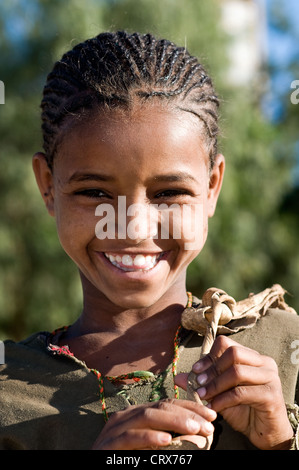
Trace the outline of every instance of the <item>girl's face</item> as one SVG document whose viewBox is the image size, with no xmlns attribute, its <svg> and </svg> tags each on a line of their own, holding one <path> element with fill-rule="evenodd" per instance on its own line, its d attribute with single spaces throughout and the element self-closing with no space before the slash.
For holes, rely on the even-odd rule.
<svg viewBox="0 0 299 470">
<path fill-rule="evenodd" d="M 185 288 L 186 268 L 202 249 L 206 239 L 208 227 L 208 219 L 214 212 L 223 177 L 224 159 L 218 154 L 214 168 L 209 172 L 209 160 L 207 150 L 200 135 L 198 118 L 189 113 L 176 111 L 157 105 L 139 106 L 129 113 L 114 111 L 103 113 L 83 124 L 78 124 L 67 133 L 60 144 L 55 160 L 53 174 L 48 168 L 42 153 L 34 156 L 34 168 L 37 180 L 49 212 L 55 217 L 59 238 L 64 249 L 77 265 L 83 276 L 85 285 L 92 285 L 113 303 L 124 308 L 140 308 L 152 305 L 164 295 L 171 295 L 174 300 L 178 292 Z M 194 226 L 195 219 L 198 226 Z"/>
</svg>

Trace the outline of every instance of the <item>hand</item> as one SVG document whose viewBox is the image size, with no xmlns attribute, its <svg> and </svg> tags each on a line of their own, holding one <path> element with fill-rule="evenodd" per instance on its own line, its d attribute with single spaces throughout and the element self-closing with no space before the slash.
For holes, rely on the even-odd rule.
<svg viewBox="0 0 299 470">
<path fill-rule="evenodd" d="M 223 417 L 235 430 L 245 434 L 254 445 L 261 449 L 283 449 L 288 447 L 293 436 L 293 431 L 288 419 L 279 378 L 277 365 L 273 359 L 243 346 L 224 336 L 217 336 L 209 354 L 196 363 L 193 367 L 193 371 L 198 375 L 197 380 L 199 385 L 198 392 L 200 398 L 209 402 L 208 407 L 220 413 Z M 186 374 L 179 374 L 176 378 L 176 384 L 186 389 Z"/>
<path fill-rule="evenodd" d="M 212 434 L 214 429 L 211 423 L 217 416 L 216 412 L 193 402 L 184 400 L 164 400 L 144 405 L 131 406 L 121 411 L 114 413 L 109 419 L 96 441 L 93 447 L 94 450 L 130 450 L 156 448 L 169 445 L 172 440 L 171 432 L 187 435 L 185 437 L 193 442 L 203 440 L 201 436 L 205 437 Z"/>
</svg>

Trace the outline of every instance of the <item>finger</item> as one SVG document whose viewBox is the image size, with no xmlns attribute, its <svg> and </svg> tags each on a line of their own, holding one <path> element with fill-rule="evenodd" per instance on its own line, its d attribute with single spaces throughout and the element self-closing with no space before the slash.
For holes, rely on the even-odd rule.
<svg viewBox="0 0 299 470">
<path fill-rule="evenodd" d="M 172 442 L 174 443 L 178 441 L 182 442 L 186 441 L 190 442 L 195 445 L 199 449 L 197 450 L 202 450 L 207 449 L 207 445 L 209 445 L 210 439 L 206 437 L 195 435 L 197 436 L 190 436 L 186 435 L 188 436 L 181 436 L 174 438 Z"/>
<path fill-rule="evenodd" d="M 215 378 L 220 377 L 228 370 L 231 374 L 236 374 L 237 379 L 243 380 L 242 376 L 238 377 L 237 373 L 247 372 L 246 368 L 243 369 L 237 366 L 244 365 L 250 368 L 259 369 L 264 368 L 276 374 L 277 368 L 275 363 L 272 359 L 262 355 L 252 350 L 247 350 L 244 348 L 236 346 L 232 346 L 226 350 L 220 358 L 214 361 L 212 365 L 207 369 L 206 369 L 197 376 L 197 381 L 200 386 L 210 382 Z"/>
<path fill-rule="evenodd" d="M 218 395 L 211 400 L 210 405 L 215 411 L 222 413 L 227 409 L 241 405 L 248 405 L 251 407 L 258 409 L 264 413 L 267 413 L 269 407 L 273 408 L 273 393 L 275 393 L 271 387 L 267 385 L 245 386 L 239 386 Z M 280 397 L 277 397 L 277 403 L 283 402 Z"/>
<path fill-rule="evenodd" d="M 177 385 L 184 390 L 187 390 L 187 387 L 188 373 L 180 373 L 176 375 L 174 379 L 175 384 Z"/>
<path fill-rule="evenodd" d="M 185 400 L 166 400 L 143 406 L 132 406 L 111 416 L 105 428 L 105 433 L 100 435 L 96 445 L 103 449 L 131 449 L 143 448 L 151 446 L 164 446 L 169 444 L 170 435 L 167 431 L 190 435 L 198 434 L 206 437 L 212 434 L 214 429 L 211 423 L 217 416 L 216 412 L 194 402 Z"/>
<path fill-rule="evenodd" d="M 180 405 L 174 405 L 170 402 L 162 401 L 155 407 L 150 407 L 146 408 L 140 417 L 140 421 L 135 418 L 135 425 L 137 426 L 166 431 L 172 431 L 181 434 L 199 434 L 205 436 L 210 435 L 214 429 L 211 423 L 211 421 L 215 419 L 215 411 L 207 408 L 201 405 L 197 405 L 195 402 L 187 401 L 182 405 L 182 400 Z"/>
<path fill-rule="evenodd" d="M 189 400 L 175 400 L 176 405 L 179 406 L 184 407 L 184 408 L 189 410 L 194 413 L 198 414 L 201 417 L 210 422 L 214 421 L 217 417 L 217 414 L 212 410 L 203 405 L 197 403 L 197 402 Z"/>
<path fill-rule="evenodd" d="M 258 367 L 263 364 L 263 357 L 259 353 L 236 342 L 224 336 L 218 336 L 216 339 L 211 349 L 210 353 L 205 356 L 193 365 L 193 371 L 198 374 L 212 367 L 216 375 L 220 374 L 234 363 L 242 363 Z"/>
<path fill-rule="evenodd" d="M 240 364 L 234 364 L 219 375 L 213 377 L 207 373 L 200 374 L 197 379 L 201 385 L 197 391 L 200 398 L 210 401 L 214 397 L 226 391 L 237 387 L 244 386 L 248 387 L 258 385 L 265 385 L 275 381 L 276 376 L 272 369 L 270 369 L 263 367 L 256 367 Z"/>
<path fill-rule="evenodd" d="M 197 402 L 191 400 L 179 399 L 167 399 L 152 404 L 153 408 L 164 409 L 171 413 L 178 414 L 181 416 L 186 413 L 190 416 L 189 411 L 193 415 L 197 416 L 211 422 L 215 420 L 217 416 L 213 411 L 209 409 L 205 406 L 197 403 Z M 183 409 L 184 411 L 180 410 Z"/>
<path fill-rule="evenodd" d="M 127 429 L 119 435 L 115 436 L 108 436 L 100 442 L 100 447 L 98 447 L 96 442 L 93 448 L 95 449 L 99 448 L 102 450 L 134 450 L 149 448 L 156 448 L 169 445 L 172 441 L 172 437 L 170 433 L 163 432 L 149 429 Z"/>
<path fill-rule="evenodd" d="M 159 430 L 176 432 L 180 434 L 195 434 L 199 433 L 205 435 L 209 435 L 214 430 L 208 423 L 216 419 L 217 415 L 214 410 L 211 410 L 204 406 L 189 400 L 175 400 L 169 399 L 156 402 L 146 406 L 132 406 L 112 416 L 108 424 L 113 433 L 120 434 L 128 429 L 145 429 L 149 428 Z"/>
<path fill-rule="evenodd" d="M 181 421 L 192 418 L 201 422 L 202 419 L 210 422 L 216 419 L 217 416 L 213 410 L 210 410 L 204 406 L 189 400 L 167 399 L 142 406 L 131 406 L 123 410 L 112 415 L 111 416 L 106 426 L 109 430 L 112 429 L 117 428 L 119 434 L 126 430 L 127 427 L 136 428 L 143 428 L 149 425 L 148 421 L 150 417 L 152 428 L 160 429 L 163 422 L 163 426 L 168 425 L 169 421 L 169 415 L 179 418 Z M 168 418 L 168 420 L 164 423 L 163 419 Z M 151 412 L 152 408 L 153 409 L 158 411 Z M 154 419 L 156 419 L 156 423 L 154 423 Z M 168 429 L 167 427 L 163 429 Z"/>
<path fill-rule="evenodd" d="M 214 430 L 213 425 L 197 414 L 192 411 L 193 403 L 190 401 L 189 406 L 191 410 L 181 406 L 176 406 L 176 413 L 173 412 L 173 408 L 167 403 L 161 403 L 159 407 L 149 407 L 144 409 L 135 415 L 130 425 L 130 420 L 126 420 L 126 426 L 117 427 L 104 438 L 101 442 L 101 449 L 106 450 L 118 449 L 120 450 L 149 448 L 169 445 L 171 441 L 171 434 L 165 431 L 171 431 L 179 434 L 208 436 L 212 434 Z M 216 416 L 216 411 L 207 409 L 208 415 L 211 410 L 210 416 Z"/>
</svg>

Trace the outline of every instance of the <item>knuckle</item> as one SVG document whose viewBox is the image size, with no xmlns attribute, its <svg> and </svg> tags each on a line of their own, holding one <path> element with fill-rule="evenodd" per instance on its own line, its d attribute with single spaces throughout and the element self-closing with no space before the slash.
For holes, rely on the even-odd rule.
<svg viewBox="0 0 299 470">
<path fill-rule="evenodd" d="M 176 399 L 172 398 L 168 398 L 164 400 L 162 400 L 162 404 L 163 402 L 169 406 L 176 405 L 177 401 Z"/>
<path fill-rule="evenodd" d="M 210 369 L 210 373 L 211 377 L 214 377 L 215 378 L 221 375 L 222 372 L 220 368 L 218 363 L 216 361 Z"/>
<path fill-rule="evenodd" d="M 147 417 L 152 417 L 152 415 L 156 413 L 156 410 L 163 411 L 172 411 L 173 407 L 177 405 L 176 400 L 171 398 L 167 398 L 167 399 L 157 401 L 152 406 L 145 408 L 144 413 L 145 413 Z"/>
<path fill-rule="evenodd" d="M 231 367 L 231 374 L 233 381 L 237 384 L 242 383 L 243 379 L 242 368 L 239 364 L 234 363 Z"/>
<path fill-rule="evenodd" d="M 268 411 L 275 413 L 278 410 L 279 404 L 284 402 L 281 391 L 280 391 L 278 387 L 269 384 L 265 384 L 264 386 L 263 399 L 265 408 Z"/>
<path fill-rule="evenodd" d="M 169 399 L 161 400 L 156 403 L 156 407 L 161 410 L 167 410 L 175 404 L 175 400 L 170 398 Z"/>
<path fill-rule="evenodd" d="M 119 410 L 121 411 L 114 412 L 110 414 L 109 419 L 109 425 L 112 426 L 117 423 L 118 423 L 120 419 L 121 419 L 124 414 L 124 410 Z"/>
<path fill-rule="evenodd" d="M 217 380 L 214 379 L 210 381 L 206 388 L 207 390 L 207 395 L 209 396 L 213 396 L 217 395 L 218 391 Z"/>
<path fill-rule="evenodd" d="M 241 361 L 241 352 L 239 347 L 237 346 L 230 346 L 227 351 L 227 353 L 232 363 L 237 363 Z"/>
<path fill-rule="evenodd" d="M 223 335 L 218 335 L 220 336 L 217 336 L 214 344 L 215 344 L 221 349 L 219 350 L 226 349 L 229 343 L 227 337 Z"/>
<path fill-rule="evenodd" d="M 235 404 L 239 404 L 243 403 L 245 395 L 246 395 L 246 388 L 242 386 L 237 386 L 239 387 L 234 387 L 231 391 L 231 393 L 234 399 Z"/>
<path fill-rule="evenodd" d="M 276 374 L 278 374 L 278 367 L 276 361 L 271 357 L 267 357 L 268 367 Z"/>
<path fill-rule="evenodd" d="M 269 392 L 269 394 L 272 398 L 274 395 L 277 399 L 283 396 L 282 392 L 282 388 L 280 380 L 278 376 L 276 376 L 267 384 L 267 389 Z"/>
<path fill-rule="evenodd" d="M 123 440 L 126 441 L 130 439 L 130 436 L 132 432 L 131 429 L 125 429 L 120 435 L 119 437 Z"/>
<path fill-rule="evenodd" d="M 150 423 L 154 418 L 155 414 L 155 409 L 151 407 L 145 407 L 145 408 L 141 410 L 141 416 L 142 420 L 146 423 Z M 159 410 L 161 408 L 159 404 L 158 407 Z"/>
<path fill-rule="evenodd" d="M 188 418 L 191 420 L 196 421 L 198 420 L 198 416 L 195 412 L 191 411 L 188 413 Z"/>
<path fill-rule="evenodd" d="M 272 397 L 273 396 L 274 388 L 270 383 L 266 383 L 265 385 L 264 383 L 264 399 L 267 399 Z"/>
</svg>

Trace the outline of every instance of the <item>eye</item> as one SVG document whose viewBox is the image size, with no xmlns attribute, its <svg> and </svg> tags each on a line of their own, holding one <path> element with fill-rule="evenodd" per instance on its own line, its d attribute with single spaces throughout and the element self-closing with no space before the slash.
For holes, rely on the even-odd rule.
<svg viewBox="0 0 299 470">
<path fill-rule="evenodd" d="M 184 196 L 191 196 L 192 194 L 191 192 L 186 189 L 171 189 L 163 191 L 162 191 L 155 195 L 157 196 L 154 197 L 159 198 L 176 198 Z"/>
<path fill-rule="evenodd" d="M 110 197 L 107 193 L 100 189 L 92 188 L 90 189 L 86 189 L 77 191 L 74 193 L 75 195 L 84 196 L 88 198 L 95 199 L 97 199 L 105 197 L 109 198 Z"/>
</svg>

